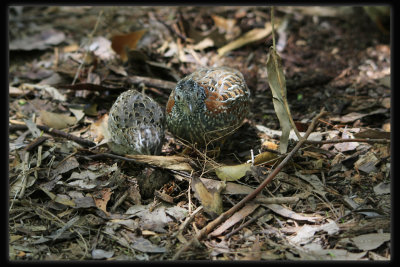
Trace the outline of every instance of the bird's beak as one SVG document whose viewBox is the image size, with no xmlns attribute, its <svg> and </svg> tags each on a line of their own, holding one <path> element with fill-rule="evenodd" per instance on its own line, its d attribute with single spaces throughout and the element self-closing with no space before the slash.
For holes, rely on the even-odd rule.
<svg viewBox="0 0 400 267">
<path fill-rule="evenodd" d="M 191 113 L 192 113 L 193 107 L 192 109 L 192 104 L 188 103 L 186 103 L 183 107 L 184 112 L 188 115 Z"/>
</svg>

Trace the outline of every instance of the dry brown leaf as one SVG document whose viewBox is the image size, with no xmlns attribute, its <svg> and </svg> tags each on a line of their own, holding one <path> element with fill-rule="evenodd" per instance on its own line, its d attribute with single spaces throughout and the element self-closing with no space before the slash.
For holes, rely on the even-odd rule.
<svg viewBox="0 0 400 267">
<path fill-rule="evenodd" d="M 113 193 L 110 188 L 105 188 L 103 189 L 93 196 L 93 197 L 96 207 L 103 211 L 104 211 L 104 213 L 108 215 L 109 214 L 106 209 L 107 204 L 110 199 L 112 193 Z"/>
<path fill-rule="evenodd" d="M 367 129 L 357 133 L 352 134 L 357 138 L 362 138 L 379 139 L 390 139 L 390 131 L 389 133 L 385 131 L 380 131 L 373 129 Z"/>
<path fill-rule="evenodd" d="M 128 58 L 127 55 L 127 51 L 135 49 L 138 42 L 146 32 L 148 30 L 144 29 L 143 30 L 139 30 L 128 34 L 116 35 L 115 35 L 111 38 L 112 42 L 111 46 L 116 53 L 120 56 L 123 62 L 126 62 Z"/>
<path fill-rule="evenodd" d="M 272 28 L 271 24 L 267 21 L 264 28 L 258 28 L 251 30 L 232 42 L 218 49 L 218 55 L 221 56 L 228 52 L 236 49 L 245 45 L 262 39 L 268 36 L 272 32 Z"/>
<path fill-rule="evenodd" d="M 254 190 L 254 188 L 252 188 L 246 185 L 243 185 L 231 182 L 228 182 L 227 181 L 225 190 L 221 193 L 226 194 L 233 194 L 231 195 L 238 194 L 244 194 L 246 195 L 252 193 Z"/>
<path fill-rule="evenodd" d="M 272 210 L 276 213 L 282 216 L 293 219 L 294 220 L 304 221 L 315 222 L 322 220 L 324 218 L 317 216 L 314 217 L 310 216 L 306 216 L 295 212 L 285 208 L 281 205 L 275 204 L 262 204 L 266 207 L 267 207 Z"/>
<path fill-rule="evenodd" d="M 217 27 L 222 29 L 227 32 L 232 30 L 232 29 L 236 23 L 236 20 L 234 19 L 227 19 L 217 15 L 211 15 L 212 19 L 213 19 L 215 24 Z"/>
<path fill-rule="evenodd" d="M 210 216 L 215 217 L 219 215 L 223 212 L 222 200 L 220 192 L 222 191 L 222 188 L 207 188 L 199 178 L 195 177 L 192 180 L 192 188 L 195 193 L 195 197 L 200 200 L 201 204 L 203 205 L 204 211 L 208 213 Z"/>
<path fill-rule="evenodd" d="M 241 221 L 250 214 L 257 208 L 261 205 L 259 204 L 251 203 L 247 203 L 244 207 L 234 214 L 220 226 L 211 233 L 210 232 L 210 236 L 218 236 L 222 234 L 225 231 L 234 225 L 238 222 Z"/>
<path fill-rule="evenodd" d="M 277 154 L 270 152 L 264 152 L 262 153 L 257 155 L 254 159 L 254 165 L 259 165 L 267 162 L 272 165 L 275 164 L 276 160 L 273 160 L 278 158 L 278 154 Z"/>
<path fill-rule="evenodd" d="M 264 148 L 270 149 L 272 150 L 276 150 L 277 152 L 278 148 L 278 145 L 270 141 L 267 140 L 263 142 L 261 146 Z"/>
<path fill-rule="evenodd" d="M 40 114 L 40 119 L 42 123 L 51 128 L 58 129 L 63 129 L 75 124 L 77 120 L 74 116 L 70 116 L 65 114 L 61 114 L 50 112 L 41 109 Z"/>
<path fill-rule="evenodd" d="M 167 169 L 181 171 L 193 171 L 193 168 L 189 165 L 190 159 L 184 157 L 176 156 L 165 156 L 145 155 L 126 155 L 126 157 L 130 158 L 142 163 L 145 163 Z"/>
<path fill-rule="evenodd" d="M 90 134 L 93 139 L 94 143 L 95 141 L 98 145 L 100 141 L 107 142 L 110 140 L 110 135 L 108 129 L 108 114 L 104 114 L 102 117 L 95 122 L 90 125 Z"/>
</svg>

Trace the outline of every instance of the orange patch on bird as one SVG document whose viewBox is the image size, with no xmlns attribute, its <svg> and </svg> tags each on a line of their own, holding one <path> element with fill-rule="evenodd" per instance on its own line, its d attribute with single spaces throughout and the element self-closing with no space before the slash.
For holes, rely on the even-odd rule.
<svg viewBox="0 0 400 267">
<path fill-rule="evenodd" d="M 171 97 L 172 95 L 169 97 L 169 99 L 166 106 L 166 111 L 168 114 L 171 113 L 173 107 L 175 103 L 174 99 L 175 98 Z"/>
</svg>

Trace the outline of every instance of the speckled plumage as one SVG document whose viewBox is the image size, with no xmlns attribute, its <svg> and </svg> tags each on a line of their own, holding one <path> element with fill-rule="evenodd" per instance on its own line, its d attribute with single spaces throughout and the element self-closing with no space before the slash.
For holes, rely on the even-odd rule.
<svg viewBox="0 0 400 267">
<path fill-rule="evenodd" d="M 121 94 L 117 99 L 110 110 L 108 122 L 108 127 L 110 134 L 111 142 L 110 146 L 113 151 L 119 154 L 160 154 L 164 137 L 165 115 L 159 104 L 149 97 L 135 90 L 128 90 Z"/>
<path fill-rule="evenodd" d="M 242 123 L 249 111 L 249 104 L 250 92 L 241 73 L 234 69 L 226 67 L 213 67 L 211 68 L 202 68 L 196 71 L 179 81 L 175 89 L 171 92 L 166 109 L 166 118 L 168 130 L 176 136 L 193 143 L 204 144 L 208 142 L 233 133 Z"/>
</svg>

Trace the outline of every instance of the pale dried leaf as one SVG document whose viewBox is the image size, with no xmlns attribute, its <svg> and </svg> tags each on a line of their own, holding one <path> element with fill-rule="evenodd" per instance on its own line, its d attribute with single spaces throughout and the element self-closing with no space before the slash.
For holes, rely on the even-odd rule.
<svg viewBox="0 0 400 267">
<path fill-rule="evenodd" d="M 351 238 L 350 237 L 350 241 L 361 250 L 373 250 L 377 248 L 383 244 L 383 243 L 388 241 L 392 238 L 390 233 L 369 233 L 371 234 L 366 234 Z"/>
<path fill-rule="evenodd" d="M 211 233 L 210 232 L 210 236 L 218 236 L 234 225 L 238 222 L 241 221 L 254 211 L 254 210 L 260 206 L 259 204 L 251 203 L 246 203 L 245 206 L 234 214 L 220 226 Z"/>
<path fill-rule="evenodd" d="M 228 52 L 236 49 L 241 47 L 245 45 L 262 39 L 268 36 L 272 32 L 272 28 L 271 24 L 267 21 L 264 28 L 259 28 L 251 30 L 232 42 L 218 49 L 218 55 L 221 56 Z"/>
<path fill-rule="evenodd" d="M 280 140 L 280 151 L 282 154 L 286 153 L 287 149 L 290 131 L 292 127 L 290 122 L 290 118 L 288 113 L 285 107 L 285 101 L 287 92 L 286 87 L 286 82 L 281 61 L 281 59 L 272 46 L 269 51 L 267 62 L 268 83 L 269 83 L 271 91 L 272 91 L 274 108 L 277 116 L 279 120 L 282 133 Z"/>
<path fill-rule="evenodd" d="M 189 165 L 190 159 L 184 157 L 176 156 L 166 156 L 144 155 L 126 155 L 126 157 L 133 159 L 134 159 L 139 162 L 144 163 L 167 169 L 181 171 L 193 171 L 193 168 Z"/>
<path fill-rule="evenodd" d="M 245 164 L 241 164 L 232 166 L 223 166 L 216 169 L 215 168 L 215 172 L 219 179 L 223 181 L 235 181 L 245 176 L 247 171 L 250 171 L 251 165 L 251 163 L 243 163 Z"/>
<path fill-rule="evenodd" d="M 286 217 L 295 220 L 304 221 L 308 221 L 314 223 L 318 221 L 322 220 L 322 217 L 316 216 L 307 216 L 297 213 L 286 208 L 281 205 L 275 204 L 264 204 L 262 205 L 270 209 L 276 213 L 284 217 Z"/>
<path fill-rule="evenodd" d="M 92 251 L 92 259 L 106 259 L 110 258 L 114 255 L 114 251 L 107 251 L 100 249 L 95 249 L 93 250 Z"/>
<path fill-rule="evenodd" d="M 204 208 L 205 212 L 206 212 L 213 217 L 215 217 L 223 212 L 223 208 L 221 194 L 220 194 L 222 189 L 208 188 L 207 188 L 199 178 L 195 177 L 192 180 L 192 189 L 194 192 L 195 197 L 200 201 Z"/>
<path fill-rule="evenodd" d="M 47 126 L 51 128 L 59 129 L 63 129 L 75 124 L 77 121 L 75 117 L 64 114 L 60 114 L 46 111 L 41 109 L 40 114 L 40 118 L 42 122 L 43 123 Z"/>
</svg>

